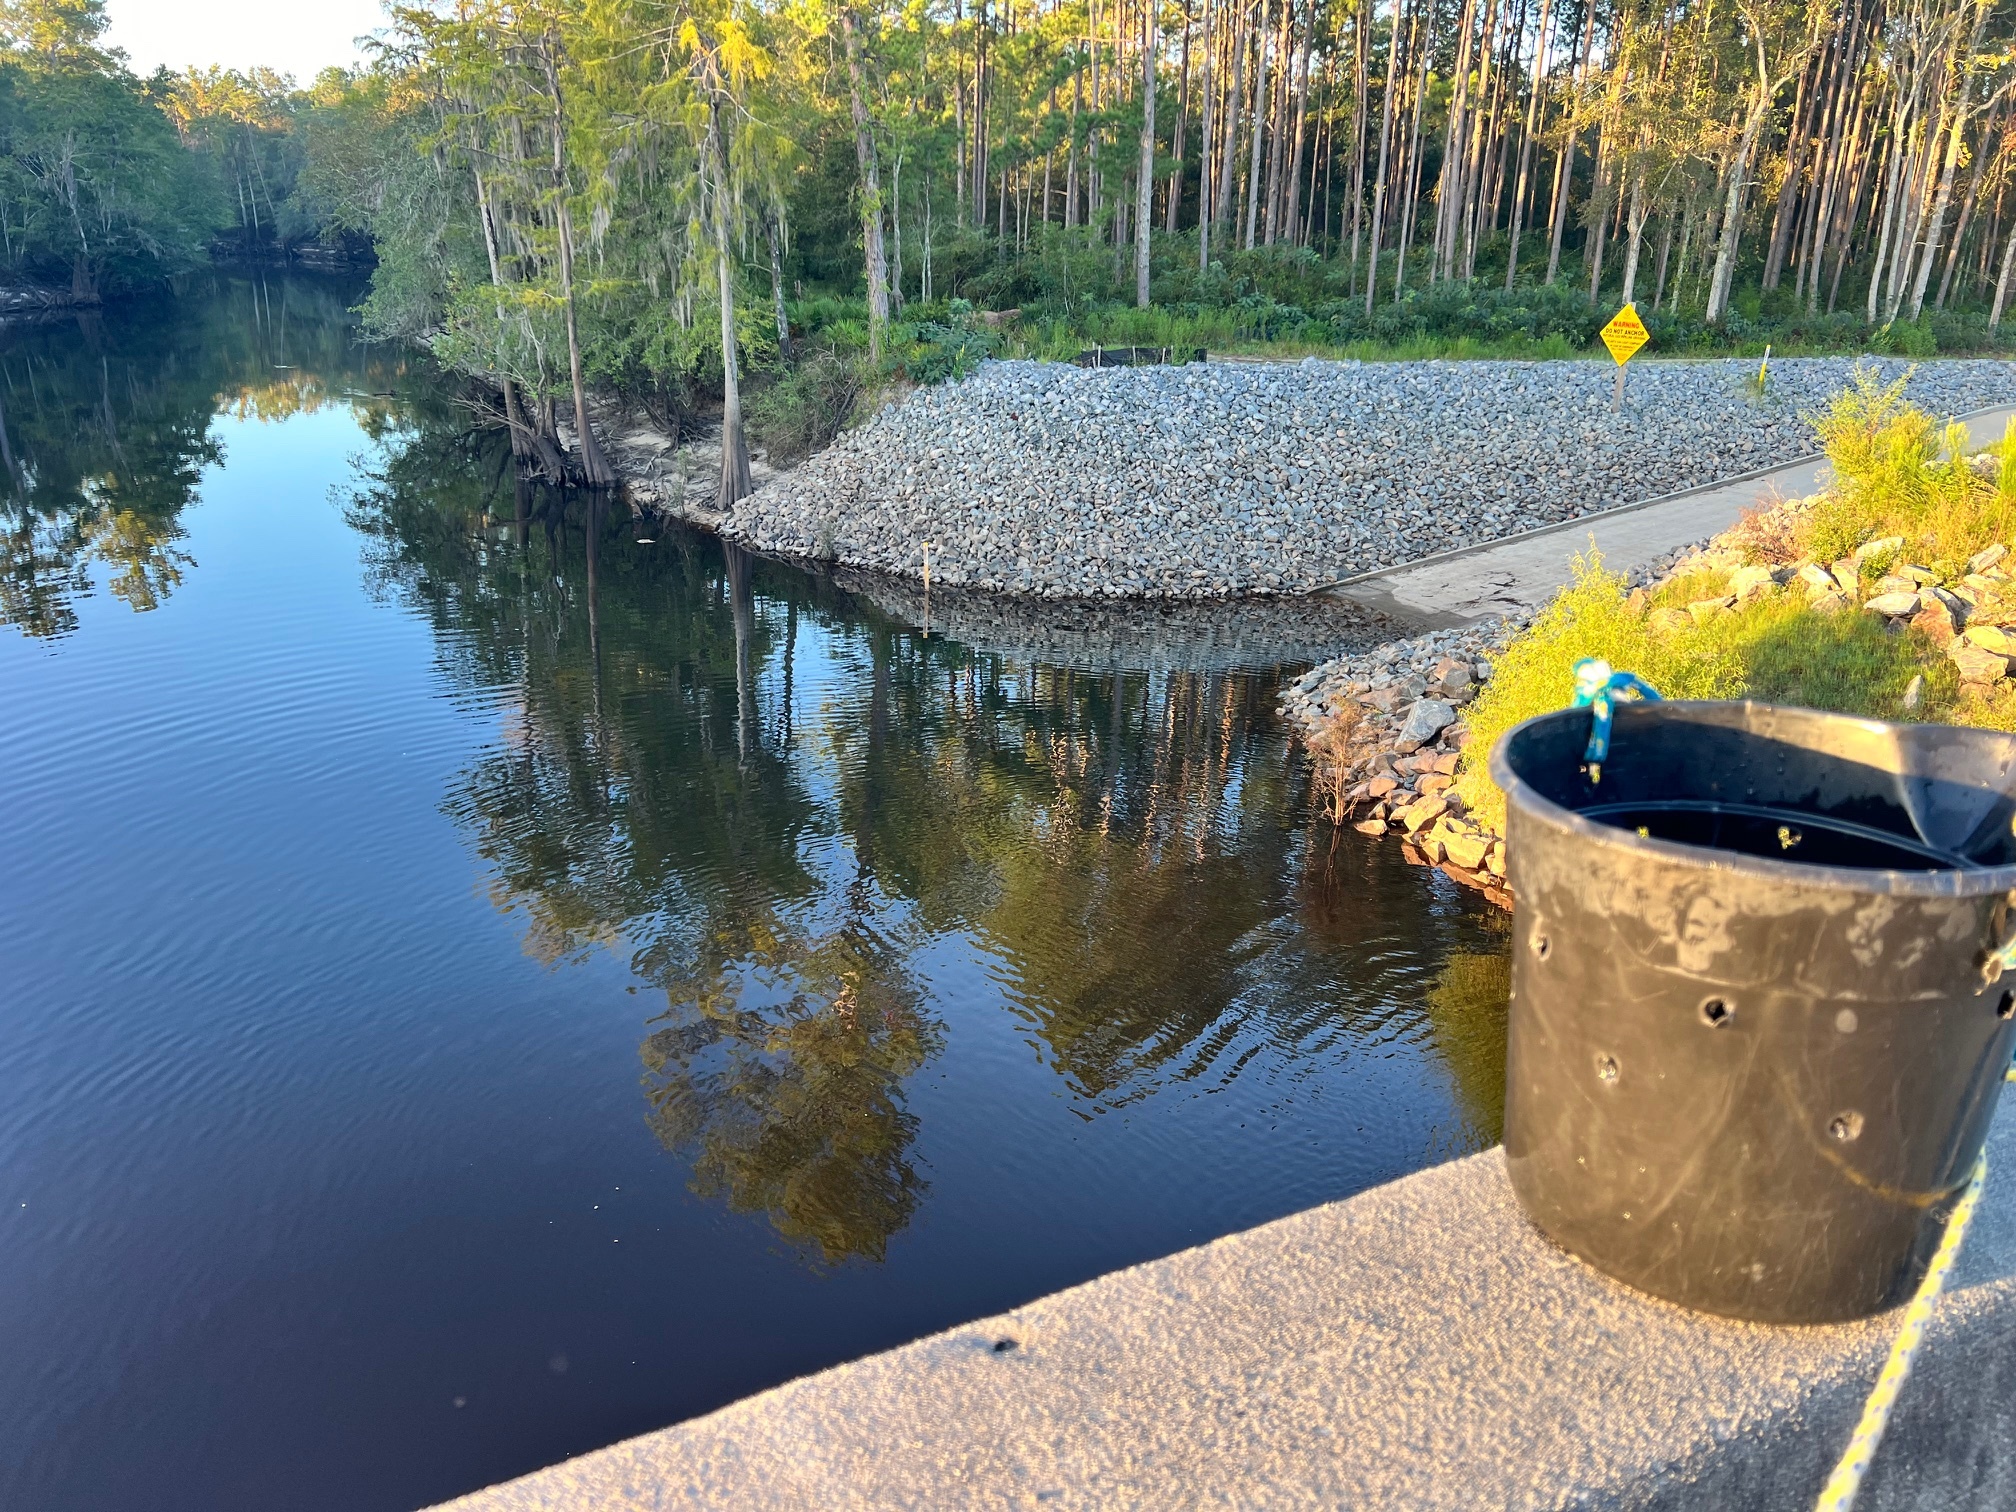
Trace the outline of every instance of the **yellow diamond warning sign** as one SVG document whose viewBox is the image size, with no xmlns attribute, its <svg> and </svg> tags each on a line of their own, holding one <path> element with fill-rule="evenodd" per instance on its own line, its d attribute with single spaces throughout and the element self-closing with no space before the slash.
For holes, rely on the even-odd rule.
<svg viewBox="0 0 2016 1512">
<path fill-rule="evenodd" d="M 1636 311 L 1635 304 L 1626 304 L 1601 331 L 1601 338 L 1615 361 L 1620 366 L 1628 362 L 1649 340 L 1649 333 Z"/>
</svg>

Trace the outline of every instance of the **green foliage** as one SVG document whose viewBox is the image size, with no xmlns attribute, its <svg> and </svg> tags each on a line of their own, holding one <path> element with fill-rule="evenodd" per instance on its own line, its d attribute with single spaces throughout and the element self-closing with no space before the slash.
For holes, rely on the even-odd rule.
<svg viewBox="0 0 2016 1512">
<path fill-rule="evenodd" d="M 853 416 L 864 388 L 863 361 L 857 353 L 825 348 L 810 353 L 786 365 L 776 378 L 747 401 L 747 414 L 754 436 L 763 444 L 772 463 L 788 465 L 829 444 Z"/>
<path fill-rule="evenodd" d="M 264 68 L 243 72 L 213 67 L 190 70 L 178 78 L 159 74 L 149 83 L 181 137 L 220 192 L 231 218 L 233 238 L 241 254 L 280 251 L 289 243 L 317 239 L 323 225 L 314 203 L 296 198 L 295 189 L 303 161 L 304 134 L 296 127 L 313 106 L 293 89 L 291 79 Z"/>
<path fill-rule="evenodd" d="M 1906 553 L 1925 563 L 1962 561 L 1986 543 L 2007 537 L 2016 520 L 2016 468 L 2005 436 L 1996 479 L 1986 479 L 1967 463 L 1965 427 L 1941 427 L 1902 396 L 1909 374 L 1884 387 L 1870 370 L 1859 367 L 1852 382 L 1813 423 L 1833 472 L 1833 483 L 1808 523 L 1802 546 L 1819 561 L 1835 561 L 1871 538 L 1902 536 Z"/>
<path fill-rule="evenodd" d="M 31 52 L 0 54 L 0 213 L 8 232 L 0 248 L 0 276 L 33 283 L 66 285 L 83 299 L 159 280 L 196 263 L 222 211 L 213 178 L 185 149 L 147 88 L 122 69 L 90 67 L 67 54 L 55 59 Z"/>
<path fill-rule="evenodd" d="M 916 382 L 929 384 L 966 377 L 986 358 L 998 352 L 1002 345 L 999 334 L 976 319 L 970 301 L 955 298 L 947 303 L 941 318 L 920 318 L 898 328 L 894 335 L 901 346 L 903 366 L 908 376 Z"/>
<path fill-rule="evenodd" d="M 1589 656 L 1641 675 L 1668 698 L 1711 699 L 1750 697 L 1881 717 L 1900 717 L 1902 696 L 1914 675 L 1926 674 L 1925 702 L 1915 717 L 1933 719 L 1951 708 L 1956 682 L 1949 663 L 1914 631 L 1894 635 L 1877 616 L 1854 612 L 1823 615 L 1792 595 L 1768 595 L 1679 629 L 1655 628 L 1650 611 L 1722 594 L 1723 584 L 1688 578 L 1669 583 L 1657 596 L 1627 593 L 1625 578 L 1605 570 L 1594 550 L 1575 564 L 1575 579 L 1493 664 L 1492 676 L 1467 714 L 1471 737 L 1455 788 L 1473 811 L 1494 827 L 1503 823 L 1503 796 L 1488 776 L 1485 759 L 1500 735 L 1525 719 L 1565 707 L 1573 700 L 1573 664 Z"/>
</svg>

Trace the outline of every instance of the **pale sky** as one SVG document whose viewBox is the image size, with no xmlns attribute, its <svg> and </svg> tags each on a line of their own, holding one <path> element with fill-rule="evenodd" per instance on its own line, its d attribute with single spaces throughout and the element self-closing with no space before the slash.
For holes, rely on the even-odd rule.
<svg viewBox="0 0 2016 1512">
<path fill-rule="evenodd" d="M 262 64 L 293 75 L 305 87 L 321 68 L 334 64 L 347 66 L 362 60 L 353 40 L 386 24 L 380 0 L 108 0 L 107 13 L 112 22 L 105 41 L 128 52 L 132 71 L 143 76 L 162 64 L 178 72 L 189 66 L 215 64 L 242 70 Z"/>
</svg>

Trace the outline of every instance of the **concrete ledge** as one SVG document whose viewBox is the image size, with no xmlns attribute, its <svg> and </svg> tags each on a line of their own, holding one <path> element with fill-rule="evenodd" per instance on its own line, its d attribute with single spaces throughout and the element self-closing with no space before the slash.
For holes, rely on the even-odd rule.
<svg viewBox="0 0 2016 1512">
<path fill-rule="evenodd" d="M 1551 1247 L 1519 1214 L 1496 1150 L 1044 1298 L 1021 1309 L 779 1387 L 714 1413 L 448 1504 L 459 1512 L 572 1512 L 678 1508 L 1211 1507 L 1773 1509 L 1808 1507 L 1845 1441 L 1894 1331 L 1898 1315 L 1840 1327 L 1781 1329 L 1709 1319 L 1631 1293 Z M 1991 1138 L 1987 1198 L 1860 1503 L 1862 1511 L 2016 1507 L 2016 1104 L 2006 1103 Z"/>
</svg>

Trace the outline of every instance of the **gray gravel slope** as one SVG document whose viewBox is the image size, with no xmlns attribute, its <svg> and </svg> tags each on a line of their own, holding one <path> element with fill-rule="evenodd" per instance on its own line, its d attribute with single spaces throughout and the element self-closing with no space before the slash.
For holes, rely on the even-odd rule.
<svg viewBox="0 0 2016 1512">
<path fill-rule="evenodd" d="M 966 381 L 918 391 L 744 501 L 719 523 L 725 534 L 760 549 L 917 576 L 931 541 L 934 579 L 953 585 L 1055 597 L 1203 598 L 1301 590 L 1341 577 L 1717 480 L 1811 453 L 1812 430 L 1803 418 L 1851 380 L 1854 358 L 1775 361 L 1769 398 L 1759 401 L 1744 388 L 1757 366 L 1748 360 L 1635 365 L 1621 414 L 1609 412 L 1614 369 L 1605 362 L 1493 362 L 1229 364 L 1091 371 L 1050 363 L 994 362 Z M 1919 363 L 1907 392 L 1941 416 L 2016 400 L 2016 364 L 1986 358 Z M 1912 370 L 1902 361 L 1864 359 L 1887 381 Z"/>
</svg>

